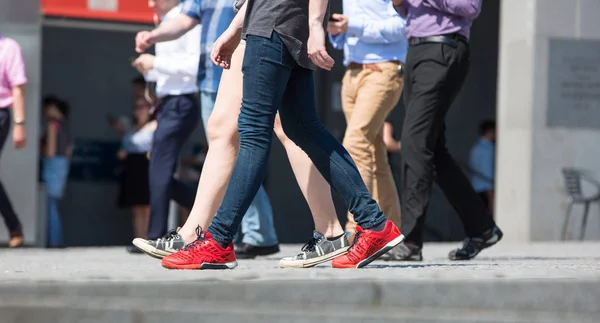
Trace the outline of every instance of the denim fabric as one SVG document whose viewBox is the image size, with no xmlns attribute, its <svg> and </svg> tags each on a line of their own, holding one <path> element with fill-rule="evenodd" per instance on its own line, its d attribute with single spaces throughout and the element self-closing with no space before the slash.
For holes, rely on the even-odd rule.
<svg viewBox="0 0 600 323">
<path fill-rule="evenodd" d="M 63 245 L 63 236 L 62 221 L 58 209 L 58 201 L 63 197 L 69 171 L 69 159 L 64 156 L 56 156 L 48 158 L 44 158 L 43 163 L 42 178 L 46 185 L 47 199 L 47 236 L 49 246 L 59 246 Z"/>
<path fill-rule="evenodd" d="M 43 171 L 42 176 L 44 183 L 45 181 L 47 196 L 58 199 L 63 197 L 69 171 L 69 161 L 67 157 L 63 156 L 56 156 L 43 159 Z"/>
<path fill-rule="evenodd" d="M 278 241 L 274 226 L 272 208 L 267 193 L 261 184 L 260 188 L 249 207 L 241 223 L 241 232 L 243 236 L 237 238 L 243 243 L 255 246 L 270 246 L 278 244 Z M 205 131 L 207 131 L 208 120 L 213 110 L 216 99 L 216 93 L 201 92 L 201 113 Z"/>
<path fill-rule="evenodd" d="M 62 221 L 58 209 L 58 199 L 53 197 L 49 196 L 47 200 L 47 206 L 48 210 L 47 215 L 48 216 L 47 223 L 47 232 L 48 246 L 52 247 L 61 246 L 64 244 L 63 237 Z"/>
<path fill-rule="evenodd" d="M 223 201 L 209 229 L 214 238 L 221 243 L 228 243 L 235 236 L 239 223 L 266 175 L 271 144 L 274 119 L 279 109 L 283 129 L 288 137 L 307 153 L 319 171 L 343 199 L 361 227 L 368 229 L 381 224 L 386 220 L 383 213 L 370 195 L 353 161 L 346 150 L 324 127 L 318 118 L 315 105 L 313 72 L 298 65 L 281 40 L 277 33 L 273 32 L 271 38 L 248 35 L 243 65 L 244 81 L 244 91 L 243 102 L 238 122 L 240 138 L 240 151 Z"/>
</svg>

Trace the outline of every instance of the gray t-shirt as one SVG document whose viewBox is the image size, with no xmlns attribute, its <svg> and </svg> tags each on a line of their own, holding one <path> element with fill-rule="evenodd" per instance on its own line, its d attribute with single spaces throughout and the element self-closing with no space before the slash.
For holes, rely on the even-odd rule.
<svg viewBox="0 0 600 323">
<path fill-rule="evenodd" d="M 308 57 L 307 50 L 307 43 L 309 34 L 308 25 L 308 0 L 248 0 L 242 36 L 245 40 L 247 35 L 251 35 L 270 38 L 273 31 L 277 32 L 288 50 L 292 56 L 300 66 L 312 70 L 317 69 Z"/>
</svg>

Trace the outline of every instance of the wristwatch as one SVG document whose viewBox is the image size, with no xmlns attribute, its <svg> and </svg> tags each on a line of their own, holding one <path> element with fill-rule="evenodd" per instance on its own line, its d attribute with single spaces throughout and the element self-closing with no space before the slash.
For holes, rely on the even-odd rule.
<svg viewBox="0 0 600 323">
<path fill-rule="evenodd" d="M 14 122 L 15 125 L 25 125 L 25 123 L 26 123 L 24 119 L 15 119 Z"/>
</svg>

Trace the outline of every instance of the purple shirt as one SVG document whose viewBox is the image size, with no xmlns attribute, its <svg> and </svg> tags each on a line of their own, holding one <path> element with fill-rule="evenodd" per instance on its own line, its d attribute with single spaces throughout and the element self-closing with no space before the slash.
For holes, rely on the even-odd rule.
<svg viewBox="0 0 600 323">
<path fill-rule="evenodd" d="M 0 108 L 6 108 L 12 105 L 13 101 L 12 92 L 12 88 L 17 86 L 24 85 L 27 81 L 25 74 L 25 65 L 23 56 L 19 44 L 12 39 L 5 37 L 0 34 Z"/>
<path fill-rule="evenodd" d="M 398 8 L 399 13 L 407 18 L 406 37 L 409 39 L 415 37 L 427 37 L 454 33 L 458 33 L 468 38 L 470 35 L 470 28 L 474 19 L 480 14 L 482 0 L 404 0 L 402 7 Z"/>
</svg>

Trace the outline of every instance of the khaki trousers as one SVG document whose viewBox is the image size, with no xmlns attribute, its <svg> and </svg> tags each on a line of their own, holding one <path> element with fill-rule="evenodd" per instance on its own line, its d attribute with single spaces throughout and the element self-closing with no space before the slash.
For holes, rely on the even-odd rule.
<svg viewBox="0 0 600 323">
<path fill-rule="evenodd" d="M 365 184 L 387 218 L 401 228 L 401 215 L 399 198 L 396 186 L 392 175 L 382 134 L 384 121 L 400 99 L 404 81 L 398 72 L 398 62 L 388 62 L 384 63 L 371 64 L 371 68 L 367 67 L 348 68 L 343 78 L 341 94 L 343 111 L 345 115 L 347 126 L 343 142 L 344 146 L 348 151 L 355 162 Z M 356 225 L 352 214 L 348 212 L 348 221 L 346 225 L 346 231 L 354 233 Z"/>
</svg>

